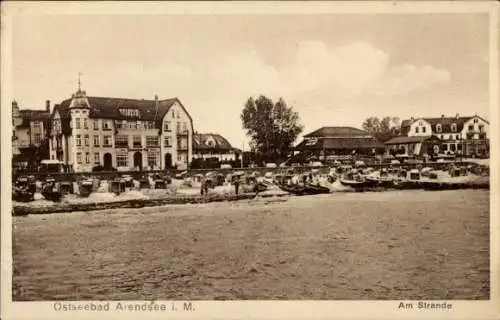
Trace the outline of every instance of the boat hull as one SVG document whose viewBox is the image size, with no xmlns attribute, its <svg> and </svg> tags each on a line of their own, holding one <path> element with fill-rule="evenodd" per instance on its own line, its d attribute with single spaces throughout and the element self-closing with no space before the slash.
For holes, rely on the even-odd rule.
<svg viewBox="0 0 500 320">
<path fill-rule="evenodd" d="M 59 192 L 53 191 L 42 191 L 42 194 L 45 199 L 51 201 L 57 202 L 61 200 L 62 196 L 63 195 Z"/>
<path fill-rule="evenodd" d="M 356 181 L 350 180 L 340 179 L 340 183 L 344 186 L 350 187 L 356 189 L 362 189 L 375 187 L 378 185 L 378 181 L 368 180 L 360 181 Z"/>
<path fill-rule="evenodd" d="M 12 200 L 14 201 L 21 202 L 29 202 L 34 201 L 34 193 L 30 192 L 13 192 L 12 196 Z"/>
<path fill-rule="evenodd" d="M 305 188 L 302 186 L 291 186 L 280 184 L 279 187 L 281 189 L 284 191 L 288 192 L 295 195 L 304 195 Z"/>
</svg>

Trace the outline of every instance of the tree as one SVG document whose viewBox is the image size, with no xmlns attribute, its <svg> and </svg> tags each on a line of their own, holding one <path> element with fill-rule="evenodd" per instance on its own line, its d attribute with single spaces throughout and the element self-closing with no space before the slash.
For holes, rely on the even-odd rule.
<svg viewBox="0 0 500 320">
<path fill-rule="evenodd" d="M 374 117 L 370 117 L 365 120 L 362 125 L 362 128 L 366 131 L 372 134 L 379 140 L 383 142 L 387 141 L 400 133 L 400 121 L 399 117 L 392 117 L 386 116 L 381 119 Z"/>
<path fill-rule="evenodd" d="M 369 117 L 363 122 L 362 127 L 365 131 L 372 133 L 375 133 L 380 132 L 381 128 L 381 122 L 379 118 L 375 117 Z"/>
<path fill-rule="evenodd" d="M 267 160 L 273 159 L 274 161 L 286 158 L 291 149 L 293 143 L 304 128 L 299 123 L 299 116 L 297 112 L 293 111 L 293 108 L 288 106 L 282 97 L 275 103 L 270 99 L 261 94 L 256 100 L 251 97 L 246 102 L 241 114 L 242 123 L 247 135 L 251 140 L 250 146 L 255 151 L 261 154 Z"/>
</svg>

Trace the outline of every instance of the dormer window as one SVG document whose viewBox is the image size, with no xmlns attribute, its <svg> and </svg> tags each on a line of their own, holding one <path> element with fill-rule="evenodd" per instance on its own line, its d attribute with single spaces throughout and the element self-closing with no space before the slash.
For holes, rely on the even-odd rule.
<svg viewBox="0 0 500 320">
<path fill-rule="evenodd" d="M 119 109 L 119 111 L 122 116 L 129 117 L 138 117 L 140 116 L 139 111 L 140 110 L 127 108 L 125 109 Z"/>
<path fill-rule="evenodd" d="M 415 127 L 415 133 L 419 133 L 419 127 Z"/>
<path fill-rule="evenodd" d="M 473 122 L 476 123 L 478 123 L 478 119 L 476 117 Z"/>
<path fill-rule="evenodd" d="M 456 123 L 453 123 L 451 126 L 451 130 L 452 132 L 456 132 L 457 131 L 457 127 Z"/>
<path fill-rule="evenodd" d="M 436 131 L 438 132 L 442 132 L 442 128 L 441 124 L 437 124 L 436 127 Z"/>
</svg>

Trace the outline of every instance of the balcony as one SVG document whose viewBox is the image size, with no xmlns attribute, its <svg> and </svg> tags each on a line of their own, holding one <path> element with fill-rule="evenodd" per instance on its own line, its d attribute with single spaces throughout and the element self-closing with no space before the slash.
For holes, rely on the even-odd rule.
<svg viewBox="0 0 500 320">
<path fill-rule="evenodd" d="M 177 133 L 178 136 L 188 136 L 189 134 L 189 130 L 185 129 L 187 130 L 178 130 Z"/>
<path fill-rule="evenodd" d="M 115 143 L 115 147 L 118 148 L 128 148 L 128 143 L 116 142 Z"/>
</svg>

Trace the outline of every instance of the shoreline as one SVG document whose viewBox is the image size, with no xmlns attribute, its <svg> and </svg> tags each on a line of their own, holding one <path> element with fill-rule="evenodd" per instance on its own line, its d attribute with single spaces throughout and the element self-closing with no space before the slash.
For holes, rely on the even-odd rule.
<svg viewBox="0 0 500 320">
<path fill-rule="evenodd" d="M 167 205 L 181 205 L 220 202 L 231 202 L 243 200 L 253 199 L 257 197 L 263 198 L 280 197 L 289 196 L 289 194 L 267 194 L 257 195 L 254 193 L 246 193 L 237 195 L 215 195 L 203 196 L 199 195 L 191 196 L 179 196 L 151 199 L 127 199 L 127 200 L 93 203 L 67 204 L 55 203 L 49 206 L 33 207 L 18 205 L 13 205 L 12 216 L 25 216 L 31 214 L 47 214 L 78 211 L 80 212 L 113 209 L 155 207 Z"/>
<path fill-rule="evenodd" d="M 74 203 L 54 203 L 51 205 L 36 207 L 25 205 L 13 205 L 12 216 L 26 216 L 32 214 L 47 214 L 67 212 L 80 212 L 105 210 L 109 209 L 155 207 L 167 205 L 181 205 L 220 202 L 232 202 L 257 198 L 287 197 L 303 197 L 308 195 L 297 195 L 286 193 L 257 194 L 253 193 L 230 194 L 192 195 L 174 195 L 158 198 L 146 198 L 128 199 L 113 201 Z M 469 182 L 457 182 L 419 181 L 414 187 L 405 190 L 423 190 L 428 192 L 446 190 L 471 189 L 482 189 L 489 190 L 489 180 L 487 183 Z M 402 189 L 391 188 L 374 187 L 363 189 L 354 189 L 336 190 L 329 194 L 340 193 L 381 192 L 398 191 Z"/>
</svg>

